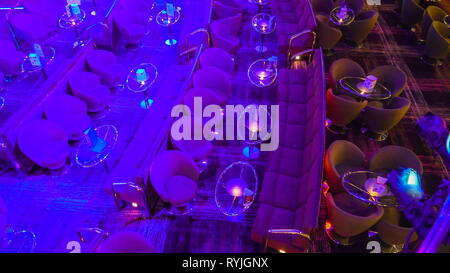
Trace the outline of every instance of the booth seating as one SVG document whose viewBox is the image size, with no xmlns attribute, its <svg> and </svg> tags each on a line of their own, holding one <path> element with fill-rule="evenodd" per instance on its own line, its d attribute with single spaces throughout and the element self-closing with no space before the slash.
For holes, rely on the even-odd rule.
<svg viewBox="0 0 450 273">
<path fill-rule="evenodd" d="M 221 48 L 216 48 L 213 47 L 205 49 L 201 54 L 200 57 L 200 66 L 203 67 L 213 66 L 218 68 L 228 73 L 230 73 L 234 70 L 235 66 L 235 63 L 233 58 L 228 52 Z"/>
<path fill-rule="evenodd" d="M 19 129 L 17 143 L 19 150 L 29 159 L 37 165 L 43 168 L 47 168 L 51 170 L 55 170 L 64 166 L 69 155 L 68 136 L 64 129 L 52 121 L 41 119 L 34 119 L 36 120 L 31 120 L 23 124 Z"/>
<path fill-rule="evenodd" d="M 21 71 L 21 66 L 25 57 L 23 53 L 17 50 L 13 42 L 6 40 L 0 40 L 0 71 L 6 76 L 11 76 L 19 74 Z"/>
<path fill-rule="evenodd" d="M 271 154 L 263 181 L 259 201 L 259 206 L 252 230 L 251 238 L 260 243 L 267 242 L 270 247 L 287 251 L 303 251 L 308 248 L 307 236 L 282 235 L 268 232 L 272 229 L 294 229 L 306 234 L 310 232 L 317 224 L 321 194 L 324 139 L 325 91 L 323 57 L 319 48 L 314 53 L 313 62 L 304 70 L 295 70 L 281 69 L 279 75 L 278 98 L 280 113 L 280 132 L 279 148 Z"/>
<path fill-rule="evenodd" d="M 210 30 L 212 42 L 213 46 L 217 48 L 221 48 L 225 50 L 231 54 L 235 53 L 240 47 L 240 40 L 238 36 L 241 27 L 242 21 L 242 14 L 240 13 L 233 16 L 224 18 L 223 19 L 213 20 L 210 25 Z"/>
<path fill-rule="evenodd" d="M 280 53 L 290 53 L 290 56 L 305 49 L 313 48 L 315 41 L 315 33 L 317 26 L 312 8 L 310 2 L 307 0 L 300 0 L 297 4 L 294 13 L 283 13 L 278 15 L 278 17 L 287 19 L 278 23 L 276 33 L 279 50 Z"/>
<path fill-rule="evenodd" d="M 197 194 L 197 183 L 200 173 L 198 167 L 192 158 L 187 153 L 174 150 L 166 150 L 168 151 L 163 151 L 154 158 L 150 168 L 150 179 L 153 187 L 162 200 L 171 204 L 176 207 L 184 206 L 190 202 Z"/>
<path fill-rule="evenodd" d="M 100 79 L 97 75 L 91 72 L 80 71 L 74 73 L 69 76 L 68 82 L 70 90 L 73 94 L 81 99 L 86 103 L 88 112 L 93 112 L 91 113 L 99 112 L 105 109 L 110 103 L 112 98 L 111 93 L 108 87 L 101 84 Z"/>
<path fill-rule="evenodd" d="M 74 96 L 68 95 L 58 95 L 53 97 L 47 101 L 44 107 L 44 114 L 46 118 L 51 121 L 56 123 L 64 129 L 68 136 L 69 140 L 77 140 L 81 139 L 84 135 L 84 131 L 89 127 L 90 122 L 90 118 L 87 114 L 87 108 L 85 103 L 81 100 Z"/>
<path fill-rule="evenodd" d="M 113 88 L 117 86 L 119 81 L 125 78 L 125 72 L 123 67 L 117 63 L 117 59 L 113 52 L 103 50 L 93 50 L 87 55 L 86 60 L 87 64 L 90 70 L 99 76 L 102 84 L 108 86 L 109 88 Z"/>
<path fill-rule="evenodd" d="M 132 231 L 120 231 L 109 236 L 106 240 L 101 243 L 96 252 L 101 253 L 154 253 L 155 251 L 153 247 L 149 243 L 142 235 L 136 232 Z"/>
</svg>

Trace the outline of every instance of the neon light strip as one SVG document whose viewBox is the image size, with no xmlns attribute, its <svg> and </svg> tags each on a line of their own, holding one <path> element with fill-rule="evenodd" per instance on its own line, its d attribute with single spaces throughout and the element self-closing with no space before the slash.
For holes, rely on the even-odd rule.
<svg viewBox="0 0 450 273">
<path fill-rule="evenodd" d="M 0 7 L 0 10 L 23 10 L 26 8 L 22 7 Z"/>
<path fill-rule="evenodd" d="M 450 154 L 450 132 L 447 138 L 446 145 L 446 147 L 447 153 Z"/>
</svg>

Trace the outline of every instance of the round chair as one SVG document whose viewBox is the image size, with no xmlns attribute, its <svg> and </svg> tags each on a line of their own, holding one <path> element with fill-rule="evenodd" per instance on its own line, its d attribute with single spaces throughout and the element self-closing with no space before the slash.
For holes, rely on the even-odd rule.
<svg viewBox="0 0 450 273">
<path fill-rule="evenodd" d="M 335 7 L 335 2 L 334 4 L 333 0 L 312 0 L 310 1 L 313 9 L 316 14 L 320 14 L 323 16 L 328 16 L 333 8 Z"/>
<path fill-rule="evenodd" d="M 90 119 L 87 113 L 87 108 L 85 103 L 81 100 L 76 97 L 68 95 L 57 95 L 49 100 L 44 107 L 44 112 L 46 119 L 56 123 L 64 129 L 68 136 L 69 140 L 77 140 L 81 139 L 84 135 L 84 131 L 88 128 L 90 123 Z"/>
<path fill-rule="evenodd" d="M 342 140 L 335 140 L 329 147 L 325 155 L 324 169 L 328 185 L 333 193 L 344 192 L 345 190 L 342 185 L 341 176 L 347 172 L 362 169 L 364 165 L 365 161 L 365 156 L 363 152 L 354 144 L 348 141 Z"/>
<path fill-rule="evenodd" d="M 396 97 L 400 95 L 403 91 L 406 85 L 406 76 L 404 72 L 396 67 L 391 65 L 382 65 L 384 66 L 379 66 L 372 70 L 367 74 L 375 76 L 378 78 L 378 82 L 387 88 L 391 93 L 391 97 Z"/>
<path fill-rule="evenodd" d="M 409 149 L 401 146 L 390 145 L 382 148 L 373 154 L 369 161 L 369 166 L 370 170 L 378 172 L 389 173 L 391 170 L 402 167 L 414 169 L 417 173 L 421 175 L 423 171 L 422 163 L 415 153 Z"/>
<path fill-rule="evenodd" d="M 353 97 L 349 95 L 344 94 L 334 95 L 332 89 L 328 89 L 326 97 L 326 107 L 327 117 L 331 122 L 331 126 L 336 126 L 341 128 L 345 127 L 356 118 L 358 117 L 361 112 L 367 105 L 368 101 L 358 101 Z"/>
<path fill-rule="evenodd" d="M 348 26 L 343 29 L 343 36 L 345 40 L 353 44 L 358 48 L 362 46 L 362 42 L 366 39 L 368 35 L 374 27 L 378 19 L 379 15 L 378 11 L 372 10 L 362 12 L 356 17 L 354 22 Z"/>
<path fill-rule="evenodd" d="M 341 87 L 338 82 L 341 78 L 346 77 L 365 77 L 365 72 L 363 68 L 356 62 L 350 59 L 344 58 L 336 60 L 331 64 L 329 71 L 330 77 L 330 84 L 333 90 L 337 94 L 342 93 L 346 94 L 349 93 Z"/>
<path fill-rule="evenodd" d="M 357 15 L 364 9 L 366 1 L 364 0 L 345 0 L 345 4 L 353 10 L 355 15 Z M 341 1 L 339 0 L 335 2 L 339 3 Z"/>
<path fill-rule="evenodd" d="M 194 87 L 201 87 L 210 89 L 218 92 L 227 98 L 230 94 L 231 90 L 231 85 L 228 74 L 219 68 L 210 66 L 211 67 L 204 67 L 195 72 L 193 76 L 193 83 Z"/>
<path fill-rule="evenodd" d="M 342 31 L 337 28 L 333 27 L 329 24 L 329 20 L 328 16 L 327 16 L 320 14 L 316 15 L 316 20 L 318 24 L 318 42 L 319 46 L 326 52 L 327 56 L 335 46 L 338 43 L 342 36 Z"/>
<path fill-rule="evenodd" d="M 0 196 L 0 241 L 3 236 L 6 228 L 7 222 L 7 217 L 8 213 L 6 205 L 3 199 Z"/>
<path fill-rule="evenodd" d="M 450 29 L 443 23 L 435 21 L 431 25 L 428 30 L 425 45 L 425 56 L 428 58 L 424 60 L 430 64 L 437 65 L 442 65 L 442 60 L 446 59 L 450 51 Z M 430 61 L 427 60 L 430 59 Z"/>
<path fill-rule="evenodd" d="M 192 158 L 186 153 L 179 151 L 171 150 L 169 151 L 163 151 L 154 158 L 150 168 L 150 179 L 153 187 L 163 201 L 168 202 L 173 205 L 173 208 L 183 213 L 189 205 L 189 202 L 196 196 L 197 190 L 197 183 L 200 173 L 198 167 Z"/>
<path fill-rule="evenodd" d="M 13 42 L 6 40 L 0 40 L 0 71 L 6 76 L 11 76 L 19 74 L 21 71 L 21 66 L 23 62 L 25 55 L 21 52 L 17 50 Z"/>
<path fill-rule="evenodd" d="M 223 106 L 226 104 L 227 100 L 228 99 L 226 95 L 211 89 L 203 87 L 194 87 L 187 91 L 187 92 L 184 96 L 183 100 L 185 105 L 186 105 L 190 108 L 191 112 L 191 114 L 194 110 L 194 98 L 197 97 L 201 97 L 202 99 L 202 103 L 203 107 L 207 107 L 206 106 L 215 104 L 216 105 Z"/>
<path fill-rule="evenodd" d="M 97 250 L 98 253 L 153 253 L 155 252 L 152 246 L 148 242 L 145 237 L 140 234 L 136 232 L 128 231 L 122 231 L 113 234 L 103 241 Z"/>
<path fill-rule="evenodd" d="M 48 22 L 43 19 L 43 17 L 30 13 L 24 12 L 12 13 L 10 17 L 10 22 L 14 31 L 16 36 L 30 44 L 37 42 L 41 42 L 45 40 L 54 29 L 48 25 Z M 53 27 L 56 29 L 56 26 Z"/>
<path fill-rule="evenodd" d="M 437 6 L 433 5 L 429 6 L 425 9 L 421 23 L 421 35 L 422 39 L 426 39 L 428 30 L 433 21 L 436 21 L 443 22 L 444 18 L 447 14 L 444 10 Z"/>
<path fill-rule="evenodd" d="M 117 27 L 117 29 L 122 39 L 125 41 L 126 45 L 135 46 L 139 45 L 146 35 L 147 34 L 147 30 L 144 24 L 140 21 L 138 17 L 135 17 L 132 13 L 124 11 L 125 12 L 116 13 L 114 14 L 113 21 Z"/>
<path fill-rule="evenodd" d="M 117 86 L 118 82 L 122 79 L 122 66 L 117 63 L 117 57 L 112 52 L 104 50 L 93 50 L 87 55 L 86 60 L 90 70 L 98 75 L 101 79 L 101 83 L 111 88 Z"/>
<path fill-rule="evenodd" d="M 212 142 L 207 140 L 201 139 L 203 140 L 193 140 L 195 139 L 189 140 L 174 140 L 171 135 L 171 142 L 174 146 L 175 148 L 188 154 L 197 162 L 206 159 L 207 157 L 211 152 L 213 148 Z"/>
<path fill-rule="evenodd" d="M 205 67 L 212 66 L 216 67 L 228 73 L 231 73 L 234 69 L 235 65 L 234 60 L 230 54 L 223 49 L 221 48 L 209 48 L 205 50 L 204 50 L 202 54 L 200 56 L 200 63 L 201 67 Z"/>
<path fill-rule="evenodd" d="M 421 21 L 424 13 L 424 8 L 419 4 L 419 0 L 403 0 L 402 2 L 401 15 L 400 14 L 401 23 L 406 26 L 412 28 L 413 26 Z"/>
<path fill-rule="evenodd" d="M 40 167 L 55 170 L 64 166 L 68 157 L 69 153 L 68 137 L 66 132 L 60 126 L 49 120 L 40 119 L 38 120 L 32 120 L 27 122 L 20 127 L 17 140 L 18 147 L 24 155 Z"/>
<path fill-rule="evenodd" d="M 411 103 L 408 99 L 401 97 L 394 97 L 390 102 L 386 104 L 375 102 L 368 103 L 363 114 L 364 123 L 368 130 L 370 135 L 372 135 L 374 139 L 378 141 L 382 141 L 386 139 L 388 135 L 388 131 L 390 130 L 401 121 L 410 107 Z"/>
<path fill-rule="evenodd" d="M 380 220 L 383 215 L 384 211 L 383 207 L 369 206 L 363 202 L 347 193 L 343 192 L 344 193 L 339 193 L 334 196 L 330 193 L 327 194 L 327 204 L 329 221 L 334 232 L 339 235 L 347 238 L 355 236 L 366 231 L 376 224 Z"/>
<path fill-rule="evenodd" d="M 413 230 L 410 224 L 406 221 L 403 223 L 401 223 L 401 213 L 396 208 L 388 207 L 384 209 L 385 211 L 383 216 L 375 228 L 378 234 L 382 241 L 390 245 L 404 245 L 408 236 Z M 412 242 L 418 239 L 417 233 L 415 231 L 411 237 L 410 242 Z"/>
<path fill-rule="evenodd" d="M 231 17 L 241 13 L 242 12 L 239 8 L 234 6 L 228 5 L 219 1 L 213 1 L 213 10 L 212 8 L 214 18 L 219 19 L 221 19 Z"/>
<path fill-rule="evenodd" d="M 81 99 L 86 103 L 88 111 L 93 113 L 101 111 L 105 109 L 109 104 L 111 100 L 111 93 L 109 89 L 105 86 L 100 84 L 100 78 L 95 74 L 90 72 L 80 71 L 72 74 L 68 80 L 69 86 L 73 94 Z"/>
<path fill-rule="evenodd" d="M 59 18 L 65 11 L 65 5 L 67 5 L 67 1 L 61 0 L 24 0 L 23 5 L 28 12 L 41 16 L 42 18 L 46 20 L 48 25 L 52 27 L 56 28 Z"/>
<path fill-rule="evenodd" d="M 240 40 L 237 36 L 241 26 L 242 18 L 241 14 L 234 15 L 235 16 L 213 21 L 211 22 L 210 27 L 211 37 L 213 46 L 217 48 L 221 48 L 232 54 L 236 52 L 240 45 Z"/>
</svg>

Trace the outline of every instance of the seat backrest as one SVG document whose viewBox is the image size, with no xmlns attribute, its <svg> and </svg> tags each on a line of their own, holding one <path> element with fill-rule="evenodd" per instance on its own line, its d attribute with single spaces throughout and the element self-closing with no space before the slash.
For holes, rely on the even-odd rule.
<svg viewBox="0 0 450 273">
<path fill-rule="evenodd" d="M 335 91 L 336 91 L 338 83 L 339 80 L 344 77 L 365 77 L 365 72 L 363 68 L 357 63 L 354 61 L 350 59 L 344 58 L 336 60 L 331 64 L 329 71 L 330 77 L 330 84 Z"/>
<path fill-rule="evenodd" d="M 388 131 L 394 127 L 404 116 L 408 110 L 410 106 L 411 102 L 407 99 L 402 97 L 395 97 L 390 101 L 391 106 L 380 108 L 382 107 L 377 107 L 367 106 L 364 114 L 364 118 L 368 128 L 373 132 L 378 133 L 383 133 Z"/>
<path fill-rule="evenodd" d="M 374 27 L 378 19 L 379 15 L 378 11 L 372 10 L 367 10 L 369 11 L 364 11 L 359 14 L 356 18 L 354 22 L 347 27 L 344 32 L 345 37 L 349 40 L 358 43 L 362 41 L 367 37 L 370 32 Z"/>
<path fill-rule="evenodd" d="M 429 57 L 437 59 L 442 59 L 446 58 L 450 50 L 450 29 L 444 24 L 440 22 L 434 21 L 430 26 L 427 35 L 425 46 L 425 54 Z"/>
</svg>

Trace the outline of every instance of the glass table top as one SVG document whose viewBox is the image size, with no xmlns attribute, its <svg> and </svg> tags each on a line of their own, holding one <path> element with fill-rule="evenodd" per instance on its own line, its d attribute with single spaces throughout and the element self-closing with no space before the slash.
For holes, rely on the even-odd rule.
<svg viewBox="0 0 450 273">
<path fill-rule="evenodd" d="M 346 26 L 350 24 L 354 21 L 355 17 L 354 11 L 350 8 L 347 7 L 347 11 L 343 13 L 342 12 L 342 8 L 340 7 L 335 7 L 330 13 L 329 18 L 332 23 L 338 26 Z"/>
<path fill-rule="evenodd" d="M 265 59 L 259 59 L 251 64 L 248 70 L 248 78 L 252 84 L 258 87 L 266 87 L 271 85 L 275 82 L 278 73 L 277 68 L 272 66 L 273 64 L 271 60 Z"/>
<path fill-rule="evenodd" d="M 373 100 L 385 100 L 391 98 L 391 93 L 386 87 L 381 84 L 377 82 L 372 90 L 369 90 L 363 87 L 363 84 L 366 79 L 361 77 L 344 77 L 339 80 L 339 84 L 346 90 L 351 93 L 351 94 L 364 99 Z"/>
<path fill-rule="evenodd" d="M 265 13 L 260 13 L 255 15 L 252 19 L 252 26 L 254 30 L 262 34 L 269 34 L 275 31 L 276 25 L 275 16 Z"/>
</svg>

